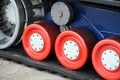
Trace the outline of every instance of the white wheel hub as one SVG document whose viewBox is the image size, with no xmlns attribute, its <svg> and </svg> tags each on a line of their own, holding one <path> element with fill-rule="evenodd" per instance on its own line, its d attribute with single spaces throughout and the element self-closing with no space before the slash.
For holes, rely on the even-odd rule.
<svg viewBox="0 0 120 80">
<path fill-rule="evenodd" d="M 37 33 L 35 33 L 31 35 L 30 40 L 30 44 L 33 50 L 37 51 L 41 51 L 43 49 L 44 45 L 44 41 L 43 37 L 39 34 Z"/>
<path fill-rule="evenodd" d="M 77 59 L 80 53 L 79 47 L 77 43 L 73 41 L 69 40 L 71 41 L 66 41 L 64 44 L 63 48 L 64 54 L 68 59 L 73 60 Z"/>
<path fill-rule="evenodd" d="M 109 70 L 115 70 L 119 67 L 120 63 L 120 59 L 119 56 L 115 51 L 111 50 L 105 50 L 102 55 L 101 58 L 102 63 L 105 68 Z"/>
</svg>

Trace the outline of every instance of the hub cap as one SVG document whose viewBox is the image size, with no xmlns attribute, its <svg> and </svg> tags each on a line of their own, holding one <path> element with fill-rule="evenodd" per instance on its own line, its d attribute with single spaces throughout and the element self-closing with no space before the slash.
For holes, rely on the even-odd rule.
<svg viewBox="0 0 120 80">
<path fill-rule="evenodd" d="M 68 59 L 73 60 L 77 59 L 80 53 L 79 47 L 76 42 L 72 41 L 66 41 L 64 44 L 63 48 L 64 54 Z"/>
<path fill-rule="evenodd" d="M 115 51 L 111 50 L 107 50 L 105 51 L 104 51 L 101 57 L 101 60 L 104 67 L 109 70 L 115 70 L 119 67 L 120 63 L 120 59 L 118 55 Z"/>
<path fill-rule="evenodd" d="M 35 33 L 31 35 L 30 40 L 30 44 L 33 50 L 37 51 L 41 51 L 43 49 L 44 45 L 44 41 L 43 37 L 39 34 L 37 33 Z"/>
</svg>

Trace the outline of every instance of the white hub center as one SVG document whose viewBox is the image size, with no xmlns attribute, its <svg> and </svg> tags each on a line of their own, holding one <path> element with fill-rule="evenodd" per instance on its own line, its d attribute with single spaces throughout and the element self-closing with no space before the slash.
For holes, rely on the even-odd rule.
<svg viewBox="0 0 120 80">
<path fill-rule="evenodd" d="M 73 60 L 77 59 L 79 55 L 80 52 L 79 47 L 77 44 L 78 43 L 74 43 L 76 42 L 69 40 L 71 41 L 66 41 L 64 44 L 63 48 L 64 54 L 68 59 Z"/>
<path fill-rule="evenodd" d="M 118 55 L 115 51 L 111 50 L 107 50 L 105 51 L 104 51 L 101 57 L 101 60 L 104 67 L 109 70 L 115 70 L 119 67 L 120 63 L 120 59 Z"/>
<path fill-rule="evenodd" d="M 30 40 L 30 44 L 33 50 L 37 51 L 41 51 L 43 49 L 44 45 L 44 41 L 43 37 L 39 34 L 37 33 L 35 33 L 31 35 Z"/>
</svg>

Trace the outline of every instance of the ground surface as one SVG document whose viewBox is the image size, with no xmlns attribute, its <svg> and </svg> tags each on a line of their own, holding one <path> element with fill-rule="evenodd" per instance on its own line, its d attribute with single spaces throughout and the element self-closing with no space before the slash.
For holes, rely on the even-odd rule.
<svg viewBox="0 0 120 80">
<path fill-rule="evenodd" d="M 1 58 L 0 59 L 0 80 L 71 80 L 73 79 L 65 78 L 57 74 L 53 74 L 46 71 L 41 71 L 34 68 L 25 66 L 26 65 L 16 63 L 12 61 L 5 60 Z"/>
</svg>

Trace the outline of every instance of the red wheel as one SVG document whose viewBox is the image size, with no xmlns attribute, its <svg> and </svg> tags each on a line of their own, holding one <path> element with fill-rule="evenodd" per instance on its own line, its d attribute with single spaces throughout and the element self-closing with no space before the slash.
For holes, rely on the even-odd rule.
<svg viewBox="0 0 120 80">
<path fill-rule="evenodd" d="M 94 40 L 96 43 L 96 40 L 92 33 L 88 30 L 83 28 L 78 28 L 71 30 L 62 32 L 57 38 L 56 40 L 55 47 L 56 55 L 61 64 L 67 68 L 72 69 L 78 69 L 82 67 L 87 61 L 91 52 L 92 48 L 94 44 Z"/>
<path fill-rule="evenodd" d="M 53 50 L 54 46 L 54 43 L 57 36 L 59 32 L 57 28 L 58 27 L 55 27 L 52 23 L 46 22 L 39 22 L 41 23 L 33 24 L 29 25 L 25 30 L 23 34 L 22 39 L 24 49 L 28 55 L 30 57 L 35 60 L 43 60 L 47 58 L 52 50 Z"/>
<path fill-rule="evenodd" d="M 93 65 L 98 74 L 104 78 L 108 80 L 116 80 L 120 79 L 120 38 L 116 37 L 117 38 L 111 38 L 103 40 L 96 44 L 96 46 L 94 48 L 92 55 L 92 59 Z"/>
</svg>

